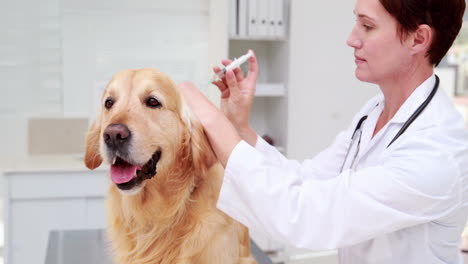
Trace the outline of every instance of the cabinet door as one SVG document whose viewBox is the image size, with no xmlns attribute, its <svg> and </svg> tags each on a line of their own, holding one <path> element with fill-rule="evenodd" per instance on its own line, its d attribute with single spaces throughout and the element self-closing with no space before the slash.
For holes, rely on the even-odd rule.
<svg viewBox="0 0 468 264">
<path fill-rule="evenodd" d="M 86 224 L 88 229 L 105 229 L 106 225 L 106 212 L 105 199 L 103 198 L 87 198 L 86 201 Z"/>
<path fill-rule="evenodd" d="M 62 200 L 47 199 L 43 200 L 14 200 L 11 204 L 11 211 L 9 225 L 8 227 L 10 231 L 9 264 L 38 263 L 44 263 L 45 259 L 49 234 L 50 230 L 77 229 L 82 229 L 86 228 L 85 212 L 86 212 L 86 203 L 85 199 L 76 199 Z"/>
</svg>

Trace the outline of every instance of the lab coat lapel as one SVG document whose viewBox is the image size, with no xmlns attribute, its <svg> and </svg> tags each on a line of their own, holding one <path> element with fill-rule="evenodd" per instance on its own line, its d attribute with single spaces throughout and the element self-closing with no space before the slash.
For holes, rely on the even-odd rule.
<svg viewBox="0 0 468 264">
<path fill-rule="evenodd" d="M 383 109 L 384 101 L 379 102 L 379 106 L 371 112 L 363 129 L 363 137 L 366 137 L 361 149 L 356 160 L 355 166 L 358 167 L 363 159 L 377 143 L 385 144 L 385 149 L 398 132 L 398 131 L 413 113 L 424 101 L 430 93 L 435 83 L 435 76 L 433 75 L 429 78 L 418 87 L 412 93 L 403 104 L 392 119 L 372 138 L 372 135 L 379 117 Z M 412 124 L 413 127 L 416 124 Z"/>
<path fill-rule="evenodd" d="M 365 124 L 364 123 L 363 129 L 361 150 L 359 151 L 358 156 L 356 160 L 356 166 L 359 165 L 363 157 L 365 157 L 376 143 L 380 141 L 381 135 L 385 133 L 387 126 L 384 126 L 375 137 L 372 137 L 378 119 L 383 109 L 383 99 L 369 114 Z"/>
</svg>

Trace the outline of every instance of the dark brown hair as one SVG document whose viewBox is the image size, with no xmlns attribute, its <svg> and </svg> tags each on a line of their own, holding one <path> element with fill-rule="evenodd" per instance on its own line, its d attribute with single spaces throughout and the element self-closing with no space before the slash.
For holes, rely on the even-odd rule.
<svg viewBox="0 0 468 264">
<path fill-rule="evenodd" d="M 462 25 L 465 8 L 465 0 L 379 0 L 385 9 L 398 21 L 399 25 L 398 31 L 402 40 L 406 37 L 408 33 L 416 31 L 419 25 L 426 24 L 432 28 L 433 32 L 433 38 L 430 48 L 426 54 L 429 58 L 430 63 L 437 66 L 450 48 L 459 32 Z"/>
</svg>

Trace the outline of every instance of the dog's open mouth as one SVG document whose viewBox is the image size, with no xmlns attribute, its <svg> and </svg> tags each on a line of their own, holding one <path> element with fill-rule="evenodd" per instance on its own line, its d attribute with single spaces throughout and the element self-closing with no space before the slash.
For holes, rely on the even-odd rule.
<svg viewBox="0 0 468 264">
<path fill-rule="evenodd" d="M 112 181 L 116 184 L 119 189 L 124 190 L 129 190 L 140 184 L 143 180 L 150 179 L 156 175 L 156 166 L 161 156 L 161 151 L 158 150 L 153 154 L 151 158 L 146 164 L 142 166 L 134 165 L 129 163 L 123 159 L 117 156 L 114 158 L 114 162 L 111 166 L 111 177 Z"/>
</svg>

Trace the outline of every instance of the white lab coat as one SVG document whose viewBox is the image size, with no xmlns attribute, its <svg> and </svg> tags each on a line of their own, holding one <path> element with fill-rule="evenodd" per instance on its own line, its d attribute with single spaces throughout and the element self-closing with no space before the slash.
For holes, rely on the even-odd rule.
<svg viewBox="0 0 468 264">
<path fill-rule="evenodd" d="M 371 99 L 355 117 L 348 129 L 337 136 L 333 144 L 314 158 L 301 163 L 287 159 L 260 138 L 255 149 L 242 140 L 233 150 L 227 164 L 217 207 L 251 229 L 264 233 L 277 240 L 287 242 L 297 247 L 315 250 L 339 249 L 340 263 L 361 264 L 402 264 L 463 263 L 459 250 L 460 236 L 468 218 L 468 135 L 465 122 L 440 87 L 429 105 L 404 133 L 391 146 L 387 146 L 405 122 L 428 96 L 436 81 L 434 74 L 412 93 L 389 123 L 372 138 L 373 132 L 384 103 L 382 94 Z M 360 147 L 354 168 L 349 168 L 350 157 L 342 173 L 339 172 L 345 158 L 357 122 L 364 114 L 369 116 L 364 123 Z M 353 156 L 357 143 L 353 144 L 349 157 Z"/>
</svg>

